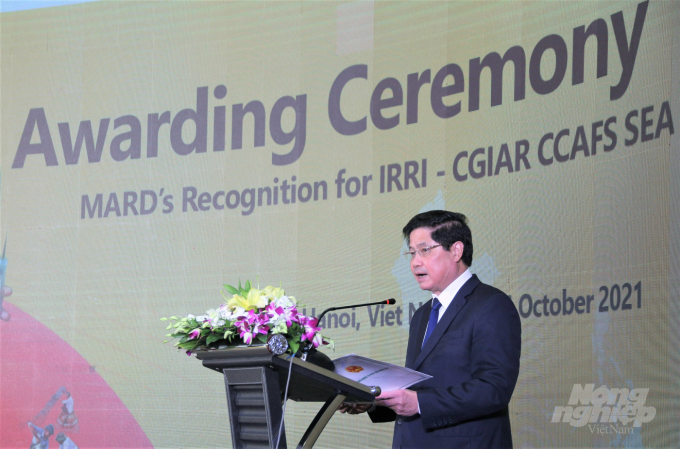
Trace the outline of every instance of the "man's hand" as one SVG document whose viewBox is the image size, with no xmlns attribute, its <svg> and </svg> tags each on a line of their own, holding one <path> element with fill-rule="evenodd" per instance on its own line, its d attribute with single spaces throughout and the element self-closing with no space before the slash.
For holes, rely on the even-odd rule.
<svg viewBox="0 0 680 449">
<path fill-rule="evenodd" d="M 419 413 L 419 408 L 417 394 L 415 391 L 406 389 L 402 390 L 398 390 L 382 392 L 381 395 L 376 397 L 376 405 L 388 407 L 400 415 L 405 416 L 411 416 Z"/>
<path fill-rule="evenodd" d="M 360 414 L 365 412 L 369 410 L 374 404 L 360 404 L 342 403 L 338 410 L 341 413 L 345 413 L 353 415 Z"/>
<path fill-rule="evenodd" d="M 3 298 L 11 295 L 12 293 L 12 289 L 6 286 L 4 287 L 2 293 L 1 291 L 2 297 L 0 297 L 0 320 L 7 321 L 9 321 L 11 317 L 9 313 L 5 310 L 3 309 L 2 304 L 2 300 Z"/>
</svg>

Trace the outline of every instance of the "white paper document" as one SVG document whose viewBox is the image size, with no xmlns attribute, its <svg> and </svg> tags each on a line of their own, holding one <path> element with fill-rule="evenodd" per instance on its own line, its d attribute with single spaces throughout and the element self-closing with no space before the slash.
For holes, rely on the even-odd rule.
<svg viewBox="0 0 680 449">
<path fill-rule="evenodd" d="M 432 377 L 432 376 L 425 374 L 403 367 L 353 354 L 350 354 L 333 360 L 335 367 L 335 372 L 344 377 L 368 386 L 379 386 L 382 391 L 388 391 L 404 389 L 417 383 Z"/>
</svg>

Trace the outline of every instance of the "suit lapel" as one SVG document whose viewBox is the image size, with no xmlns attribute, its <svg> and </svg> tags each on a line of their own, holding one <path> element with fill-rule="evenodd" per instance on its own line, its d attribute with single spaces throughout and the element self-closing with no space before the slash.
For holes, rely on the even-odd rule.
<svg viewBox="0 0 680 449">
<path fill-rule="evenodd" d="M 467 302 L 467 296 L 469 296 L 480 282 L 476 275 L 473 275 L 460 289 L 457 293 L 443 316 L 439 321 L 433 332 L 426 343 L 422 348 L 411 368 L 417 370 L 424 360 L 432 351 L 438 342 L 444 334 L 458 313 Z M 421 345 L 425 330 L 421 322 L 421 329 L 418 330 L 419 338 L 416 343 Z M 426 324 L 429 317 L 429 312 L 424 315 Z"/>
<path fill-rule="evenodd" d="M 432 298 L 426 305 L 425 309 L 421 315 L 420 320 L 416 323 L 412 323 L 418 327 L 416 333 L 416 338 L 412 353 L 407 355 L 407 359 L 404 365 L 408 368 L 410 368 L 412 364 L 421 352 L 421 346 L 426 330 L 432 306 Z"/>
</svg>

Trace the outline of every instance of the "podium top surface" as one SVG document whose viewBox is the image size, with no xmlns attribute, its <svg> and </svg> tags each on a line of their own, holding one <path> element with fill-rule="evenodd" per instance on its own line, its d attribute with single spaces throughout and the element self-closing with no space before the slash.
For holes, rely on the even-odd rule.
<svg viewBox="0 0 680 449">
<path fill-rule="evenodd" d="M 293 363 L 288 397 L 293 400 L 303 402 L 325 402 L 330 395 L 341 394 L 347 396 L 345 402 L 353 403 L 362 402 L 374 402 L 374 396 L 371 392 L 371 387 L 353 381 L 328 370 L 297 358 L 293 358 Z M 195 354 L 206 368 L 212 369 L 223 373 L 230 384 L 230 377 L 235 380 L 234 374 L 239 371 L 261 368 L 271 369 L 277 372 L 282 393 L 286 382 L 291 361 L 288 355 L 275 356 L 269 353 L 266 347 L 246 347 L 242 348 L 230 348 L 211 351 L 200 351 Z"/>
</svg>

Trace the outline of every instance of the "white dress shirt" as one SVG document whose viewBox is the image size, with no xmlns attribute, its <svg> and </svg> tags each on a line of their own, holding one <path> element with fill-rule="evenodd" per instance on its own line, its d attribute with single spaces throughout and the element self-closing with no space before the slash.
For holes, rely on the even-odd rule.
<svg viewBox="0 0 680 449">
<path fill-rule="evenodd" d="M 438 322 L 444 314 L 446 310 L 453 300 L 453 299 L 460 289 L 472 276 L 468 268 L 467 270 L 457 278 L 438 296 L 433 295 L 433 299 L 435 296 L 441 304 L 439 311 Z"/>
</svg>

